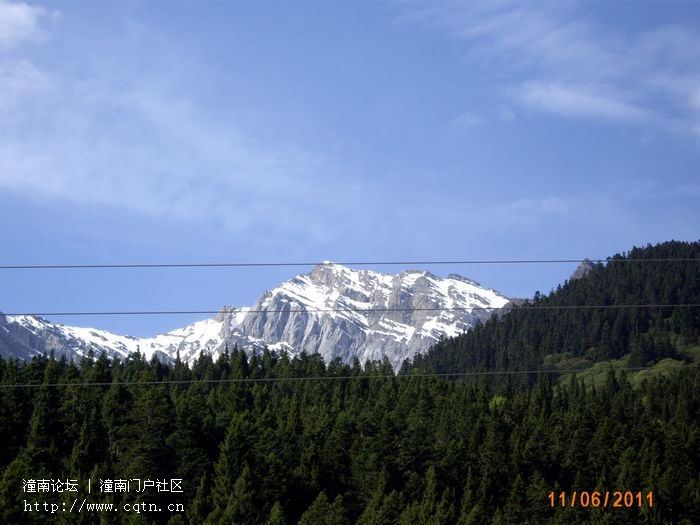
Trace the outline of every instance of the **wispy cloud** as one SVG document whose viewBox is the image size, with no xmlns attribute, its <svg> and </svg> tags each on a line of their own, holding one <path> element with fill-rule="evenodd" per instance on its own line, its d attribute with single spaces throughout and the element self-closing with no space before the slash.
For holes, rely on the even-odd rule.
<svg viewBox="0 0 700 525">
<path fill-rule="evenodd" d="M 27 96 L 48 87 L 49 83 L 47 76 L 41 70 L 28 60 L 20 59 L 0 62 L 0 106 L 0 112 L 5 118 L 9 117 L 8 113 L 16 113 L 20 108 L 22 99 Z"/>
<path fill-rule="evenodd" d="M 128 82 L 115 82 L 112 73 L 102 68 L 83 67 L 80 77 L 73 77 L 51 64 L 38 65 L 25 57 L 20 43 L 48 30 L 41 25 L 43 10 L 4 2 L 0 4 L 0 29 L 14 25 L 13 49 L 6 50 L 4 62 L 0 62 L 0 131 L 0 187 L 36 199 L 47 199 L 72 205 L 104 208 L 118 213 L 137 213 L 146 217 L 194 221 L 225 232 L 265 232 L 283 235 L 303 231 L 310 237 L 331 236 L 332 220 L 346 212 L 334 195 L 352 195 L 339 178 L 326 175 L 323 158 L 293 143 L 260 142 L 241 125 L 203 110 L 198 96 L 161 71 L 130 77 Z"/>
<path fill-rule="evenodd" d="M 20 2 L 9 2 L 5 0 L 0 0 L 0 49 L 11 47 L 28 40 L 36 40 L 41 38 L 44 34 L 41 25 L 42 19 L 49 17 L 52 14 L 46 9 Z"/>
<path fill-rule="evenodd" d="M 26 43 L 34 41 L 40 41 L 47 35 L 42 25 L 44 21 L 53 18 L 55 14 L 43 8 L 23 3 L 8 2 L 4 0 L 0 0 L 0 113 L 4 113 L 3 117 L 9 119 L 8 112 L 19 107 L 23 96 L 45 86 L 48 80 L 43 72 L 31 61 L 14 53 L 15 49 Z"/>
<path fill-rule="evenodd" d="M 596 19 L 588 4 L 576 2 L 467 2 L 434 2 L 419 8 L 414 5 L 405 16 L 441 27 L 463 43 L 472 59 L 488 63 L 491 68 L 499 70 L 502 91 L 511 103 L 569 118 L 587 118 L 667 124 L 669 128 L 691 131 L 700 125 L 700 111 L 697 94 L 700 83 L 700 33 L 692 26 L 668 25 L 646 30 L 612 31 Z"/>
<path fill-rule="evenodd" d="M 634 105 L 617 96 L 601 92 L 601 86 L 569 85 L 558 83 L 534 82 L 528 82 L 514 89 L 515 96 L 523 105 L 569 117 L 584 117 L 603 118 L 615 120 L 639 120 L 650 117 L 650 112 L 645 109 Z"/>
<path fill-rule="evenodd" d="M 56 86 L 42 97 L 43 101 L 24 114 L 27 125 L 0 145 L 0 186 L 34 196 L 43 196 L 77 205 L 108 206 L 161 218 L 200 219 L 230 230 L 244 230 L 253 225 L 275 224 L 278 229 L 293 228 L 308 214 L 321 213 L 331 199 L 311 180 L 320 160 L 302 151 L 284 146 L 260 146 L 248 140 L 234 127 L 221 125 L 199 115 L 186 99 L 146 90 L 126 93 L 94 92 L 86 96 L 85 89 L 54 82 Z M 48 99 L 61 104 L 46 103 Z"/>
<path fill-rule="evenodd" d="M 454 120 L 454 124 L 461 127 L 470 128 L 478 127 L 483 121 L 482 117 L 470 112 L 464 112 Z"/>
</svg>

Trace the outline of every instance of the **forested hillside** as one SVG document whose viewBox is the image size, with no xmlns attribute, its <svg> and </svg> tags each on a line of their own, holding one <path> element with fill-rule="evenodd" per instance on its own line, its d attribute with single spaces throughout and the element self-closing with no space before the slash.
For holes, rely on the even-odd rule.
<svg viewBox="0 0 700 525">
<path fill-rule="evenodd" d="M 0 361 L 0 523 L 143 524 L 382 524 L 700 523 L 700 370 L 692 361 L 692 350 L 698 343 L 698 308 L 676 305 L 698 304 L 698 244 L 669 243 L 620 255 L 546 297 L 482 325 L 463 337 L 442 342 L 432 354 L 395 376 L 389 363 L 326 364 L 318 354 L 294 358 L 269 352 L 248 356 L 234 347 L 215 361 L 203 354 L 190 368 L 179 362 L 169 367 L 135 354 L 122 362 L 92 355 L 76 364 L 44 356 L 28 363 Z M 631 383 L 632 372 L 599 362 L 624 357 L 646 367 L 671 356 L 684 365 Z M 566 378 L 536 370 L 581 368 L 596 362 L 606 368 L 603 382 L 590 387 L 573 372 Z M 114 505 L 111 509 L 93 507 L 97 502 Z"/>
<path fill-rule="evenodd" d="M 446 340 L 436 345 L 428 356 L 416 356 L 414 367 L 427 372 L 559 370 L 584 369 L 598 362 L 626 358 L 627 367 L 648 367 L 665 358 L 673 358 L 679 361 L 692 361 L 689 352 L 696 351 L 700 338 L 700 243 L 668 242 L 652 247 L 632 249 L 629 253 L 612 257 L 604 264 L 597 263 L 585 277 L 567 282 L 548 295 L 537 294 L 523 306 L 513 308 L 510 314 L 494 318 L 460 337 Z M 534 375 L 523 374 L 523 378 L 532 380 Z"/>
</svg>

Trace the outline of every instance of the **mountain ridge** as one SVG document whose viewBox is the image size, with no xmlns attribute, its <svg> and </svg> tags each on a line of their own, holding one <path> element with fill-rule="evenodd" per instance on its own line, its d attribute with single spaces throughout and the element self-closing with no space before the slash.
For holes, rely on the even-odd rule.
<svg viewBox="0 0 700 525">
<path fill-rule="evenodd" d="M 57 355 L 80 358 L 91 349 L 95 353 L 105 352 L 109 357 L 123 357 L 137 350 L 150 359 L 174 360 L 178 354 L 184 362 L 190 363 L 204 352 L 217 356 L 229 345 L 251 351 L 259 351 L 266 347 L 278 351 L 319 353 L 328 361 L 339 358 L 348 363 L 357 357 L 361 362 L 388 359 L 396 371 L 404 361 L 426 351 L 437 341 L 466 331 L 488 318 L 493 311 L 504 306 L 508 300 L 503 295 L 457 273 L 444 278 L 424 270 L 406 270 L 394 275 L 370 270 L 356 270 L 326 260 L 305 274 L 300 274 L 263 293 L 251 307 L 224 306 L 216 316 L 153 337 L 139 338 L 114 334 L 105 330 L 68 326 L 32 316 L 3 316 L 4 324 L 0 324 L 0 354 L 26 359 L 38 354 L 53 352 Z"/>
</svg>

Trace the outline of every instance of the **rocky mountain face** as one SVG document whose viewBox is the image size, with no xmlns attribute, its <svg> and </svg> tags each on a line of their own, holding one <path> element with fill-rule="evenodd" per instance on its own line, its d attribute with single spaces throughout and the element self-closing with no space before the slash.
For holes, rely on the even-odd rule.
<svg viewBox="0 0 700 525">
<path fill-rule="evenodd" d="M 365 270 L 356 270 L 332 263 L 323 263 L 307 274 L 300 275 L 263 294 L 251 308 L 225 307 L 215 318 L 196 322 L 183 328 L 151 338 L 136 338 L 116 335 L 105 331 L 54 324 L 33 316 L 0 317 L 0 354 L 25 358 L 51 351 L 69 357 L 83 357 L 90 349 L 97 354 L 105 352 L 112 357 L 123 357 L 138 350 L 148 358 L 173 359 L 179 353 L 182 360 L 191 362 L 204 351 L 217 356 L 228 345 L 256 352 L 266 346 L 275 350 L 287 349 L 292 355 L 303 351 L 320 353 L 327 361 L 338 358 L 350 363 L 356 356 L 360 361 L 388 359 L 396 371 L 404 361 L 426 350 L 442 337 L 455 336 L 489 317 L 493 311 L 504 306 L 509 301 L 496 291 L 481 287 L 478 283 L 454 274 L 444 279 L 425 271 L 407 271 L 394 275 Z"/>
<path fill-rule="evenodd" d="M 318 265 L 310 274 L 299 276 L 263 294 L 239 326 L 241 333 L 263 341 L 282 342 L 297 350 L 318 351 L 327 361 L 338 357 L 347 362 L 356 357 L 363 363 L 367 360 L 381 360 L 386 356 L 397 370 L 405 359 L 425 351 L 442 337 L 453 336 L 467 330 L 490 315 L 491 311 L 504 305 L 508 300 L 495 291 L 482 288 L 479 284 L 457 275 L 451 275 L 444 279 L 423 271 L 410 271 L 392 275 L 363 270 L 354 270 L 335 264 Z"/>
<path fill-rule="evenodd" d="M 594 268 L 594 263 L 590 260 L 586 258 L 579 265 L 573 273 L 570 278 L 570 280 L 577 280 L 583 278 L 589 274 Z"/>
</svg>

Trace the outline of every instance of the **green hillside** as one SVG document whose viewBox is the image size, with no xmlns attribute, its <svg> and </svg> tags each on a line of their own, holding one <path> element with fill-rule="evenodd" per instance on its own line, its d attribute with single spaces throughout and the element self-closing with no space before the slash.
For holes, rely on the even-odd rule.
<svg viewBox="0 0 700 525">
<path fill-rule="evenodd" d="M 631 375 L 636 375 L 635 369 L 652 367 L 661 372 L 673 365 L 697 363 L 700 338 L 700 243 L 668 242 L 651 247 L 635 248 L 628 253 L 609 258 L 605 264 L 597 263 L 585 277 L 567 282 L 548 295 L 538 294 L 524 305 L 513 309 L 510 313 L 493 319 L 460 337 L 441 342 L 426 356 L 417 356 L 413 366 L 421 371 L 436 373 L 461 372 L 551 370 L 551 378 L 567 377 L 575 370 L 586 371 L 582 377 L 596 376 L 603 362 L 630 368 Z M 532 381 L 535 374 L 520 374 L 521 380 Z M 642 375 L 648 377 L 653 371 L 645 370 Z"/>
</svg>

